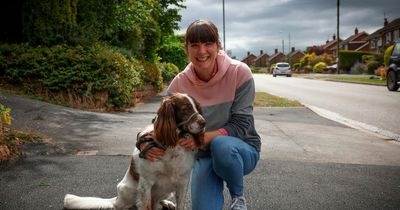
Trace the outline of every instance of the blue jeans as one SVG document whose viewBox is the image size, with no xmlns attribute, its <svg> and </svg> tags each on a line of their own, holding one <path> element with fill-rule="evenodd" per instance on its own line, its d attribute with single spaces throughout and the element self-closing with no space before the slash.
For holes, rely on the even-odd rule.
<svg viewBox="0 0 400 210">
<path fill-rule="evenodd" d="M 231 196 L 242 196 L 244 190 L 243 177 L 251 172 L 255 167 L 259 159 L 259 152 L 252 146 L 237 138 L 229 136 L 217 136 L 210 144 L 211 156 L 200 158 L 195 161 L 192 173 L 191 190 L 192 210 L 219 210 L 223 209 L 224 202 L 223 189 L 223 182 L 226 182 Z"/>
</svg>

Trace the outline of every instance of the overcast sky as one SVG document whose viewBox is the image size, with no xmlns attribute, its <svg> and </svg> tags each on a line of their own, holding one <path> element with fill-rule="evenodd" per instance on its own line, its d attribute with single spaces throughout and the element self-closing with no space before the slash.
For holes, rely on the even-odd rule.
<svg viewBox="0 0 400 210">
<path fill-rule="evenodd" d="M 336 0 L 225 0 L 225 25 L 226 49 L 232 51 L 232 55 L 240 59 L 244 57 L 248 51 L 258 56 L 261 49 L 270 55 L 274 53 L 274 49 L 282 50 L 282 40 L 284 40 L 285 54 L 289 49 L 289 33 L 290 35 L 290 46 L 301 50 L 305 50 L 307 46 L 318 45 L 324 44 L 328 39 L 332 40 L 333 34 L 336 34 L 337 14 Z M 359 32 L 364 31 L 370 34 L 383 26 L 384 18 L 384 14 L 390 22 L 400 16 L 400 4 L 399 0 L 340 0 L 340 30 L 339 34 L 342 39 L 354 34 L 355 27 L 358 27 Z M 185 4 L 187 8 L 181 11 L 182 19 L 180 23 L 180 29 L 177 33 L 184 33 L 188 25 L 196 19 L 208 19 L 215 23 L 219 29 L 221 41 L 223 37 L 223 25 L 222 0 L 186 0 Z"/>
</svg>

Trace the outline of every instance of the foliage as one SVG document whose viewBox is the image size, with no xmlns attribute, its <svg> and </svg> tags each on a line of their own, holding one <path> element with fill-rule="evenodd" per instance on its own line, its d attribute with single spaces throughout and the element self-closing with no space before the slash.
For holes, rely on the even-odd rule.
<svg viewBox="0 0 400 210">
<path fill-rule="evenodd" d="M 367 55 L 375 55 L 372 53 L 368 52 L 364 52 L 345 50 L 339 50 L 339 63 L 340 69 L 347 71 L 350 71 L 351 67 L 356 63 L 358 62 L 362 62 L 362 56 Z"/>
<path fill-rule="evenodd" d="M 145 61 L 144 61 L 140 64 L 143 66 L 144 70 L 144 74 L 141 75 L 142 80 L 146 83 L 148 83 L 152 85 L 159 91 L 161 91 L 163 88 L 163 82 L 162 78 L 161 71 L 157 66 L 158 65 Z"/>
<path fill-rule="evenodd" d="M 363 74 L 366 70 L 366 66 L 365 64 L 360 62 L 357 62 L 351 67 L 350 74 Z"/>
<path fill-rule="evenodd" d="M 321 61 L 321 62 L 318 63 L 314 65 L 313 70 L 314 73 L 322 73 L 325 68 L 327 68 L 327 64 L 326 63 Z"/>
<path fill-rule="evenodd" d="M 169 36 L 163 43 L 158 51 L 158 54 L 161 58 L 161 62 L 173 63 L 174 64 L 181 70 L 182 70 L 187 66 L 188 62 L 188 60 L 184 50 L 184 43 L 180 40 L 179 40 L 181 36 Z"/>
<path fill-rule="evenodd" d="M 51 92 L 70 91 L 83 97 L 92 95 L 99 92 L 106 92 L 108 96 L 107 106 L 113 106 L 120 107 L 128 105 L 131 101 L 131 92 L 136 88 L 140 87 L 142 82 L 140 78 L 144 71 L 142 65 L 137 61 L 130 57 L 126 57 L 103 44 L 99 43 L 89 47 L 60 45 L 49 47 L 32 47 L 26 44 L 19 45 L 15 44 L 11 45 L 5 44 L 0 46 L 0 62 L 2 69 L 1 73 L 12 83 L 17 84 L 25 84 L 25 87 L 31 88 L 35 85 L 39 85 Z"/>
<path fill-rule="evenodd" d="M 387 68 L 389 66 L 389 62 L 390 56 L 392 52 L 394 45 L 389 46 L 385 51 L 384 54 L 384 64 Z"/>
<path fill-rule="evenodd" d="M 10 108 L 6 107 L 2 104 L 0 102 L 0 111 L 1 119 L 0 123 L 5 123 L 3 124 L 10 125 L 11 123 L 11 118 L 10 114 L 11 110 Z"/>
<path fill-rule="evenodd" d="M 164 81 L 168 82 L 169 81 L 170 81 L 180 72 L 178 67 L 172 63 L 162 63 L 161 66 L 161 73 Z"/>
</svg>

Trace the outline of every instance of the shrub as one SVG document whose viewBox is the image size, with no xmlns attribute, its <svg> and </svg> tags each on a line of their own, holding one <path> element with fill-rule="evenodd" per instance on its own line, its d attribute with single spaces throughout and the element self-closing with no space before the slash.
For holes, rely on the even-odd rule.
<svg viewBox="0 0 400 210">
<path fill-rule="evenodd" d="M 0 61 L 2 69 L 0 74 L 6 77 L 9 82 L 16 84 L 23 84 L 26 91 L 32 91 L 32 89 L 39 88 L 52 93 L 64 92 L 68 92 L 81 97 L 90 97 L 97 93 L 106 93 L 107 96 L 106 105 L 110 107 L 122 107 L 131 104 L 131 92 L 136 88 L 141 86 L 142 82 L 140 77 L 144 71 L 143 66 L 133 58 L 124 56 L 103 44 L 95 44 L 89 47 L 60 45 L 49 47 L 37 47 L 33 48 L 26 44 L 16 45 L 18 44 L 8 45 L 0 45 Z"/>
<path fill-rule="evenodd" d="M 352 68 L 351 66 L 350 74 L 362 74 L 364 73 L 366 69 L 366 65 L 362 63 L 358 62 L 354 64 Z"/>
<path fill-rule="evenodd" d="M 389 46 L 385 51 L 384 54 L 384 64 L 387 68 L 389 65 L 389 61 L 391 53 L 393 49 L 394 45 Z"/>
<path fill-rule="evenodd" d="M 327 64 L 324 62 L 321 62 L 317 63 L 315 66 L 314 64 L 313 71 L 315 73 L 322 73 L 322 72 L 326 67 L 327 69 Z"/>
<path fill-rule="evenodd" d="M 381 66 L 381 63 L 380 63 L 376 61 L 372 61 L 368 62 L 366 66 L 367 72 L 367 74 L 374 74 L 375 70 L 380 66 Z"/>
<path fill-rule="evenodd" d="M 179 72 L 179 68 L 175 65 L 172 63 L 163 63 L 160 65 L 161 71 L 161 73 L 164 81 L 171 81 Z"/>
<path fill-rule="evenodd" d="M 354 64 L 358 62 L 362 62 L 362 56 L 367 55 L 374 55 L 373 53 L 367 52 L 363 52 L 344 50 L 339 50 L 339 63 L 340 69 L 346 70 L 347 71 L 351 70 L 351 68 Z"/>
</svg>

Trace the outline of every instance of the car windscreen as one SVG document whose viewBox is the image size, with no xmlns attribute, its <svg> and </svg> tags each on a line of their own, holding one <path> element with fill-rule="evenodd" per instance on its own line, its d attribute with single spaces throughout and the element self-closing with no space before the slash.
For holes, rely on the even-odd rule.
<svg viewBox="0 0 400 210">
<path fill-rule="evenodd" d="M 289 67 L 289 64 L 277 64 L 278 67 Z"/>
</svg>

